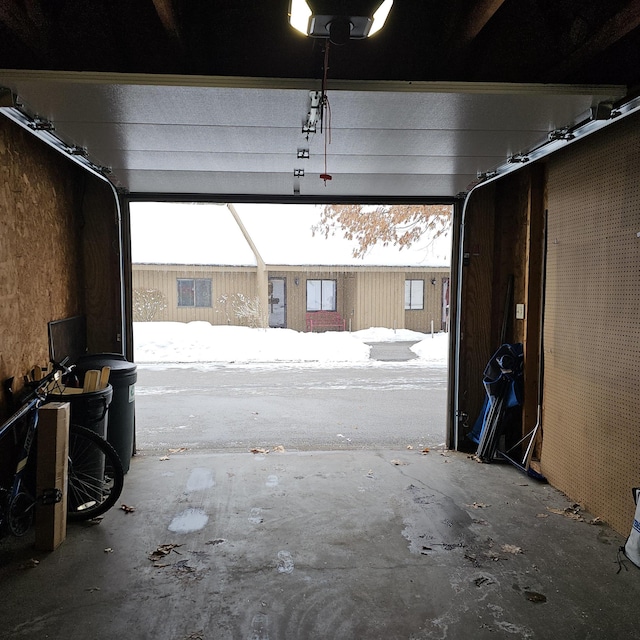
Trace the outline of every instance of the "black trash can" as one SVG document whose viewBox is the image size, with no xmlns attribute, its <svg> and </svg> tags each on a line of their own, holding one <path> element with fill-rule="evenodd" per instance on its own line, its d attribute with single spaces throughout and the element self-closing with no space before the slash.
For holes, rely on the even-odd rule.
<svg viewBox="0 0 640 640">
<path fill-rule="evenodd" d="M 70 423 L 87 428 L 96 433 L 103 438 L 108 439 L 108 426 L 109 408 L 113 395 L 113 387 L 109 384 L 103 389 L 91 392 L 55 394 L 47 394 L 47 401 L 56 402 L 70 402 Z"/>
<path fill-rule="evenodd" d="M 113 389 L 113 397 L 109 411 L 109 425 L 107 433 L 107 439 L 119 455 L 125 473 L 129 471 L 131 457 L 133 453 L 135 428 L 135 384 L 137 380 L 137 367 L 120 354 L 105 353 L 101 354 L 86 355 L 79 358 L 76 364 L 76 370 L 81 378 L 87 370 L 100 370 L 104 367 L 111 367 L 109 382 Z"/>
</svg>

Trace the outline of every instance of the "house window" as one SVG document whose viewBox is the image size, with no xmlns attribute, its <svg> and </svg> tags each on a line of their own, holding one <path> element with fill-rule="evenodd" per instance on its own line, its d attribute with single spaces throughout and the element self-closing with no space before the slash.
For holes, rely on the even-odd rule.
<svg viewBox="0 0 640 640">
<path fill-rule="evenodd" d="M 405 280 L 405 310 L 424 310 L 424 280 Z"/>
<path fill-rule="evenodd" d="M 307 280 L 307 311 L 318 311 L 322 310 L 331 311 L 336 311 L 336 292 L 337 284 L 336 280 Z"/>
<path fill-rule="evenodd" d="M 198 279 L 177 279 L 178 307 L 212 307 L 212 283 L 211 279 L 198 278 Z"/>
</svg>

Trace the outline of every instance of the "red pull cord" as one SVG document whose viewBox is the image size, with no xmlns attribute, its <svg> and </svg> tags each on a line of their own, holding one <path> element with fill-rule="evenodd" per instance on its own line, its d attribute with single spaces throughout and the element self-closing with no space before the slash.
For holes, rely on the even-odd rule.
<svg viewBox="0 0 640 640">
<path fill-rule="evenodd" d="M 327 146 L 331 141 L 331 113 L 329 101 L 326 92 L 328 68 L 330 41 L 327 39 L 325 48 L 324 65 L 322 87 L 321 110 L 321 126 L 324 137 L 324 172 L 319 177 L 323 180 L 326 188 L 328 181 L 332 180 L 332 176 L 327 172 Z M 327 127 L 324 129 L 324 117 L 325 109 L 327 114 Z"/>
</svg>

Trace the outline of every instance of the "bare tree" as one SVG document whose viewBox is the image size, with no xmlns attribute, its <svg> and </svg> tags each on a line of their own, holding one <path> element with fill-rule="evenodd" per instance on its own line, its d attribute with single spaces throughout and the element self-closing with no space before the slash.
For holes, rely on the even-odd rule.
<svg viewBox="0 0 640 640">
<path fill-rule="evenodd" d="M 312 227 L 313 234 L 323 235 L 326 239 L 341 230 L 345 239 L 356 241 L 358 246 L 353 251 L 354 257 L 363 257 L 369 249 L 379 242 L 384 246 L 395 245 L 401 249 L 409 247 L 426 237 L 433 240 L 448 230 L 451 224 L 452 208 L 448 205 L 381 205 L 375 206 L 358 204 L 334 205 L 323 206 L 320 222 Z"/>
<path fill-rule="evenodd" d="M 145 289 L 139 288 L 133 290 L 132 302 L 133 320 L 137 322 L 150 322 L 155 320 L 159 314 L 167 308 L 167 303 L 164 295 L 159 289 Z"/>
<path fill-rule="evenodd" d="M 240 293 L 230 294 L 224 294 L 217 299 L 216 312 L 224 312 L 228 324 L 237 324 L 232 320 L 237 320 L 239 325 L 249 326 L 253 328 L 261 328 L 265 326 L 265 317 L 262 311 L 262 306 L 258 297 L 250 297 Z"/>
</svg>

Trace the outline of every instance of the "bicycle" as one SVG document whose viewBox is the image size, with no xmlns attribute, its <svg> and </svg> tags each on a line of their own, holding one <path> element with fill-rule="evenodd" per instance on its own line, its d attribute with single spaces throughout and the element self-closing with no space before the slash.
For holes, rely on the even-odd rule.
<svg viewBox="0 0 640 640">
<path fill-rule="evenodd" d="M 62 500 L 62 493 L 59 488 L 46 490 L 39 496 L 34 496 L 35 491 L 29 486 L 27 471 L 38 426 L 38 410 L 51 392 L 62 388 L 62 375 L 70 373 L 73 367 L 66 367 L 64 363 L 53 363 L 52 371 L 40 379 L 29 384 L 30 389 L 21 402 L 20 408 L 0 426 L 0 441 L 11 428 L 26 425 L 24 438 L 15 471 L 9 487 L 0 487 L 0 532 L 6 529 L 15 536 L 22 536 L 28 531 L 32 523 L 36 504 L 53 504 Z M 92 519 L 104 513 L 114 505 L 121 493 L 124 481 L 124 474 L 121 462 L 114 448 L 98 434 L 80 425 L 70 424 L 69 437 L 67 496 L 67 520 L 72 521 Z"/>
</svg>

